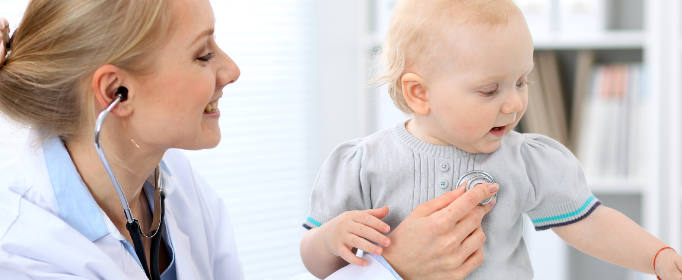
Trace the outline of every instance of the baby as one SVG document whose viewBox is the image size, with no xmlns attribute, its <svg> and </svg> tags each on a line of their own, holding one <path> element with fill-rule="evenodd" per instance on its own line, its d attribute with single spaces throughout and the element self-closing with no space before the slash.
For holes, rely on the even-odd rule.
<svg viewBox="0 0 682 280">
<path fill-rule="evenodd" d="M 383 78 L 396 107 L 414 116 L 411 120 L 367 137 L 343 143 L 335 149 L 322 167 L 312 192 L 311 212 L 304 225 L 308 230 L 301 243 L 301 254 L 307 268 L 314 268 L 317 277 L 323 278 L 332 273 L 342 259 L 352 264 L 363 265 L 365 261 L 350 252 L 353 247 L 379 256 L 390 241 L 383 234 L 394 228 L 418 205 L 456 188 L 460 177 L 473 170 L 485 171 L 500 185 L 494 207 L 483 220 L 481 227 L 487 238 L 483 248 L 485 255 L 484 263 L 473 271 L 467 279 L 533 279 L 533 272 L 523 237 L 523 212 L 528 214 L 537 230 L 551 229 L 570 245 L 586 253 L 616 264 L 669 279 L 681 279 L 682 257 L 664 243 L 615 210 L 602 206 L 589 190 L 580 164 L 571 152 L 557 142 L 541 135 L 512 132 L 528 107 L 528 75 L 533 67 L 533 42 L 523 15 L 511 0 L 402 0 L 397 4 L 383 50 L 387 65 L 387 73 Z M 390 212 L 384 217 L 385 211 L 361 211 L 388 206 Z M 401 267 L 393 267 L 399 274 Z"/>
</svg>

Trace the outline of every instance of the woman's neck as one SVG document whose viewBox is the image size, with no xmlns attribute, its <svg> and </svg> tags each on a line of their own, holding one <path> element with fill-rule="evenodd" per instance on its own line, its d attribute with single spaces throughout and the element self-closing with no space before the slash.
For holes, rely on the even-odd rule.
<svg viewBox="0 0 682 280">
<path fill-rule="evenodd" d="M 153 150 L 144 146 L 138 147 L 130 141 L 126 133 L 111 121 L 104 126 L 106 128 L 102 132 L 101 143 L 107 159 L 117 179 L 135 217 L 139 219 L 145 218 L 138 215 L 146 206 L 141 207 L 139 203 L 146 203 L 141 194 L 142 188 L 146 180 L 159 163 L 166 151 Z M 123 208 L 119 200 L 116 190 L 107 173 L 98 155 L 93 142 L 92 133 L 88 132 L 66 140 L 65 145 L 80 175 L 99 206 L 108 216 L 116 226 L 125 225 L 126 220 L 123 214 Z M 109 130 L 105 130 L 109 124 Z M 118 133 L 106 133 L 116 131 Z"/>
</svg>

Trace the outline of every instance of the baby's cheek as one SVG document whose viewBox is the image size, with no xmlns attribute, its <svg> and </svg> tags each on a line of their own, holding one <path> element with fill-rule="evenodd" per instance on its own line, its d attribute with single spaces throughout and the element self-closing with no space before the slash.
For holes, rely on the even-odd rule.
<svg viewBox="0 0 682 280">
<path fill-rule="evenodd" d="M 459 122 L 453 126 L 453 132 L 462 140 L 467 141 L 471 141 L 475 139 L 480 139 L 481 135 L 486 133 L 491 128 L 485 128 L 488 127 L 484 125 L 483 122 L 474 118 L 470 118 L 465 121 Z"/>
<path fill-rule="evenodd" d="M 494 124 L 495 119 L 490 117 L 482 112 L 485 112 L 483 110 L 476 112 L 472 112 L 470 115 L 462 116 L 462 120 L 461 128 L 468 131 L 470 133 L 474 133 L 482 131 L 486 131 L 486 132 L 492 128 Z"/>
</svg>

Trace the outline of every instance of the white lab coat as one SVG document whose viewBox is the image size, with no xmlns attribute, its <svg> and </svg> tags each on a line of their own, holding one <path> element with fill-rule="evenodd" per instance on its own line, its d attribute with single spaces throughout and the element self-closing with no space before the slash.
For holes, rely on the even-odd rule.
<svg viewBox="0 0 682 280">
<path fill-rule="evenodd" d="M 361 267 L 350 264 L 327 277 L 326 280 L 341 280 L 350 279 L 395 280 L 397 279 L 402 280 L 395 272 L 390 269 L 390 265 L 382 258 L 376 259 L 378 257 L 366 254 L 362 257 L 367 261 L 367 266 Z"/>
<path fill-rule="evenodd" d="M 50 139 L 43 144 L 35 144 L 39 133 L 32 130 L 20 158 L 8 163 L 0 163 L 0 279 L 147 279 L 130 244 L 126 241 L 107 216 L 95 202 L 76 170 L 59 137 Z M 179 150 L 168 150 L 162 161 L 161 181 L 166 195 L 166 205 L 164 237 L 173 258 L 171 266 L 164 274 L 164 279 L 243 279 L 242 269 L 238 259 L 231 222 L 223 201 L 193 169 L 184 155 Z M 361 267 L 348 266 L 327 279 L 396 279 L 388 269 L 373 258 L 368 256 L 369 266 Z M 150 185 L 145 185 L 145 191 L 154 188 Z M 111 203 L 119 203 L 116 197 Z"/>
</svg>

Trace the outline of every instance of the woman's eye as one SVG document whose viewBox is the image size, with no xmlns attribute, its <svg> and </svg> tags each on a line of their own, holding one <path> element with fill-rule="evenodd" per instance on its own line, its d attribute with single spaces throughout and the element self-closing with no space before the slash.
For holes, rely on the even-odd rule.
<svg viewBox="0 0 682 280">
<path fill-rule="evenodd" d="M 215 54 L 213 53 L 208 53 L 207 55 L 197 58 L 197 59 L 202 61 L 207 62 L 214 58 Z"/>
</svg>

